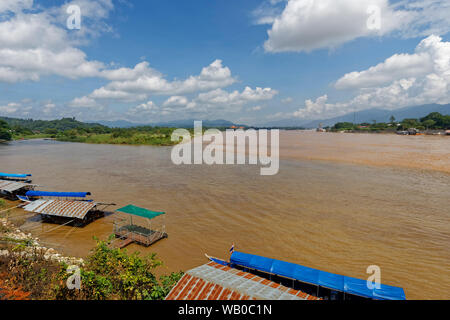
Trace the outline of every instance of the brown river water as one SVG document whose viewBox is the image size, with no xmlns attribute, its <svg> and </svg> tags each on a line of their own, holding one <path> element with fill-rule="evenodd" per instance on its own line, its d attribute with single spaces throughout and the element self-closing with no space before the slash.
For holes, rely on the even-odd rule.
<svg viewBox="0 0 450 320">
<path fill-rule="evenodd" d="M 419 136 L 415 137 L 377 134 L 335 134 L 292 131 L 280 133 L 280 170 L 276 176 L 260 176 L 260 166 L 240 165 L 173 165 L 170 159 L 171 147 L 96 145 L 37 140 L 15 142 L 0 146 L 0 172 L 33 173 L 33 182 L 40 185 L 39 190 L 64 191 L 90 191 L 97 202 L 115 202 L 118 206 L 132 204 L 154 210 L 167 212 L 165 224 L 169 237 L 148 248 L 131 245 L 129 251 L 139 250 L 144 254 L 156 252 L 165 265 L 164 272 L 190 269 L 206 262 L 204 253 L 226 259 L 232 242 L 237 250 L 292 262 L 334 273 L 365 279 L 367 266 L 378 265 L 381 269 L 381 282 L 403 287 L 408 299 L 450 299 L 450 137 Z M 112 223 L 119 215 L 115 214 L 96 221 L 84 228 L 61 227 L 53 231 L 56 225 L 42 224 L 29 213 L 24 220 L 24 211 L 17 209 L 12 217 L 24 221 L 23 229 L 40 238 L 43 244 L 61 250 L 65 255 L 85 256 L 94 245 L 93 235 L 105 240 L 112 232 Z"/>
</svg>

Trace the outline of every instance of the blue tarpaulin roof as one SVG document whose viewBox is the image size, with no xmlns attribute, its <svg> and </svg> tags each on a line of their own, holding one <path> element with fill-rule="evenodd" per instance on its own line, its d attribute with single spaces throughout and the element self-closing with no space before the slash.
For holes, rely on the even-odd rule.
<svg viewBox="0 0 450 320">
<path fill-rule="evenodd" d="M 32 197 L 55 197 L 80 198 L 84 198 L 92 193 L 88 192 L 58 192 L 38 191 L 28 191 L 25 196 Z"/>
<path fill-rule="evenodd" d="M 277 275 L 307 283 L 363 297 L 382 300 L 406 300 L 404 289 L 382 284 L 380 289 L 369 289 L 367 285 L 367 281 L 350 277 L 330 273 L 306 267 L 296 264 L 254 255 L 234 251 L 230 259 L 230 263 L 244 267 Z"/>
<path fill-rule="evenodd" d="M 14 174 L 4 173 L 0 173 L 0 177 L 17 178 L 26 178 L 32 176 L 31 174 Z"/>
</svg>

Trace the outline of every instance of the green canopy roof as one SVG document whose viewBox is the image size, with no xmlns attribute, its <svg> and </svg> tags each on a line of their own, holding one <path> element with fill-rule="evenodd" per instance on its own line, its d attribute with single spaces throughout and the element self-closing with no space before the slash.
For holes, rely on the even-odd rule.
<svg viewBox="0 0 450 320">
<path fill-rule="evenodd" d="M 142 208 L 133 205 L 129 205 L 124 207 L 117 210 L 116 211 L 134 215 L 146 218 L 151 219 L 155 218 L 161 215 L 165 214 L 165 212 L 158 212 L 152 211 Z"/>
</svg>

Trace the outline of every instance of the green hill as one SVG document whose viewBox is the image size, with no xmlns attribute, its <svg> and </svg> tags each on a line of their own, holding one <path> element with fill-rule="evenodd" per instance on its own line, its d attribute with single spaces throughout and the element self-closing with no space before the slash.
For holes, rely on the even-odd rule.
<svg viewBox="0 0 450 320">
<path fill-rule="evenodd" d="M 0 120 L 4 120 L 14 132 L 16 128 L 27 129 L 35 133 L 44 133 L 49 130 L 54 131 L 63 131 L 75 129 L 91 129 L 95 128 L 97 129 L 106 131 L 107 127 L 96 123 L 85 123 L 78 121 L 74 118 L 65 118 L 58 120 L 49 120 L 51 121 L 44 120 L 22 119 L 11 118 L 5 117 L 0 117 Z"/>
</svg>

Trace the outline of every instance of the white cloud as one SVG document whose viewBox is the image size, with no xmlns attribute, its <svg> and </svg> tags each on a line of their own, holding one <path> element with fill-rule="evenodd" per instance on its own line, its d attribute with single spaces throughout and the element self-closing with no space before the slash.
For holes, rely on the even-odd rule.
<svg viewBox="0 0 450 320">
<path fill-rule="evenodd" d="M 74 108 L 98 108 L 102 106 L 95 101 L 97 100 L 84 96 L 86 97 L 76 98 L 69 103 L 68 106 Z"/>
<path fill-rule="evenodd" d="M 9 103 L 9 104 L 1 106 L 0 107 L 0 114 L 4 114 L 9 115 L 15 113 L 21 108 L 21 104 L 17 103 Z"/>
<path fill-rule="evenodd" d="M 128 114 L 131 115 L 136 115 L 140 116 L 150 114 L 154 114 L 160 111 L 159 107 L 152 101 L 148 101 L 147 103 L 141 104 L 135 107 L 129 109 Z"/>
<path fill-rule="evenodd" d="M 184 80 L 178 80 L 170 81 L 164 78 L 163 74 L 150 67 L 148 62 L 143 62 L 138 64 L 133 68 L 121 68 L 113 70 L 102 70 L 100 73 L 101 76 L 112 81 L 105 86 L 95 90 L 87 96 L 83 97 L 85 100 L 89 99 L 98 103 L 101 100 L 132 101 L 142 101 L 146 99 L 151 95 L 176 95 L 182 93 L 191 93 L 229 86 L 236 81 L 232 76 L 229 68 L 222 65 L 222 60 L 216 60 L 208 66 L 203 68 L 198 76 L 191 76 Z M 175 96 L 166 101 L 166 107 L 170 104 L 187 104 L 187 99 L 180 96 Z"/>
<path fill-rule="evenodd" d="M 208 66 L 203 68 L 199 75 L 191 76 L 184 80 L 176 80 L 170 81 L 164 78 L 163 74 L 150 67 L 148 62 L 144 62 L 140 63 L 133 68 L 122 68 L 114 70 L 104 70 L 100 72 L 101 76 L 112 81 L 106 85 L 100 88 L 95 90 L 87 96 L 92 99 L 99 100 L 106 99 L 128 101 L 142 101 L 146 99 L 151 95 L 177 95 L 205 91 L 229 86 L 237 80 L 232 76 L 231 71 L 228 67 L 222 65 L 222 61 L 217 59 Z"/>
<path fill-rule="evenodd" d="M 201 107 L 210 106 L 208 107 L 216 106 L 220 107 L 241 106 L 249 102 L 262 101 L 267 100 L 271 100 L 274 96 L 278 94 L 278 91 L 271 88 L 263 88 L 257 87 L 253 89 L 247 86 L 242 92 L 236 91 L 228 92 L 221 89 L 217 89 L 206 93 L 201 93 L 194 101 L 197 106 L 203 106 Z"/>
<path fill-rule="evenodd" d="M 194 99 L 190 100 L 183 96 L 174 96 L 170 97 L 159 107 L 152 101 L 130 108 L 128 114 L 133 116 L 140 115 L 144 116 L 148 115 L 157 116 L 163 116 L 176 114 L 181 118 L 188 113 L 205 115 L 212 114 L 216 117 L 218 113 L 234 113 L 240 111 L 243 106 L 252 102 L 271 100 L 279 92 L 270 88 L 261 88 L 257 87 L 254 89 L 247 87 L 242 92 L 236 91 L 228 92 L 222 89 L 218 89 L 198 94 Z M 252 108 L 254 111 L 262 109 L 260 106 Z"/>
<path fill-rule="evenodd" d="M 358 72 L 352 72 L 345 75 L 336 82 L 335 87 L 338 89 L 357 89 L 374 87 L 386 84 L 399 79 L 411 77 L 421 77 L 434 72 L 442 73 L 450 69 L 449 64 L 449 59 L 450 53 L 448 47 L 448 43 L 443 43 L 441 38 L 437 36 L 431 36 L 421 41 L 416 48 L 414 54 L 396 54 L 377 65 L 366 70 Z"/>
<path fill-rule="evenodd" d="M 101 70 L 106 67 L 103 63 L 96 61 L 89 61 L 85 53 L 74 46 L 75 42 L 71 40 L 65 28 L 57 25 L 49 12 L 44 11 L 37 13 L 26 13 L 19 12 L 13 15 L 6 20 L 0 22 L 0 81 L 12 83 L 27 80 L 38 81 L 41 76 L 56 75 L 74 79 L 85 77 L 94 77 L 101 76 Z"/>
<path fill-rule="evenodd" d="M 49 114 L 53 112 L 53 111 L 56 107 L 57 106 L 53 103 L 48 103 L 44 105 L 43 112 L 47 114 Z"/>
<path fill-rule="evenodd" d="M 426 36 L 432 34 L 444 34 L 450 31 L 450 3 L 446 0 L 419 0 L 394 2 L 390 3 L 389 0 L 289 0 L 282 13 L 273 18 L 268 34 L 268 38 L 264 45 L 266 52 L 281 52 L 290 51 L 299 52 L 304 51 L 308 52 L 319 48 L 334 48 L 343 44 L 361 37 L 378 36 L 393 34 L 403 37 L 411 37 Z M 368 28 L 369 18 L 373 17 L 373 12 L 367 10 L 373 6 L 379 8 L 381 13 L 380 28 Z"/>
<path fill-rule="evenodd" d="M 177 94 L 190 93 L 198 91 L 204 91 L 219 88 L 226 87 L 232 84 L 236 81 L 232 76 L 229 68 L 223 66 L 221 60 L 216 60 L 208 66 L 202 69 L 201 73 L 197 76 L 192 76 L 182 81 L 176 80 L 171 82 L 165 79 L 163 75 L 147 66 L 142 72 L 132 79 L 121 81 L 113 81 L 106 86 L 106 89 L 113 91 L 120 91 L 153 94 L 162 94 L 166 95 Z"/>
<path fill-rule="evenodd" d="M 286 98 L 281 100 L 281 102 L 285 104 L 289 104 L 293 102 L 293 98 L 292 97 L 288 97 Z"/>
<path fill-rule="evenodd" d="M 182 96 L 172 96 L 165 101 L 163 105 L 165 107 L 183 107 L 187 106 L 189 101 L 188 100 L 186 97 Z"/>
<path fill-rule="evenodd" d="M 1 0 L 0 3 L 0 13 L 5 12 L 19 12 L 25 9 L 30 9 L 33 5 L 33 0 Z"/>
<path fill-rule="evenodd" d="M 350 100 L 345 102 L 329 103 L 327 94 L 314 100 L 305 100 L 305 106 L 297 111 L 292 115 L 300 118 L 309 119 L 328 118 L 352 112 L 373 108 L 395 109 L 407 106 L 435 103 L 445 104 L 450 102 L 450 42 L 444 42 L 439 36 L 430 36 L 420 42 L 416 49 L 414 54 L 396 54 L 382 63 L 363 71 L 349 73 L 337 81 L 336 85 L 338 89 L 348 88 L 356 90 L 356 96 Z"/>
</svg>

